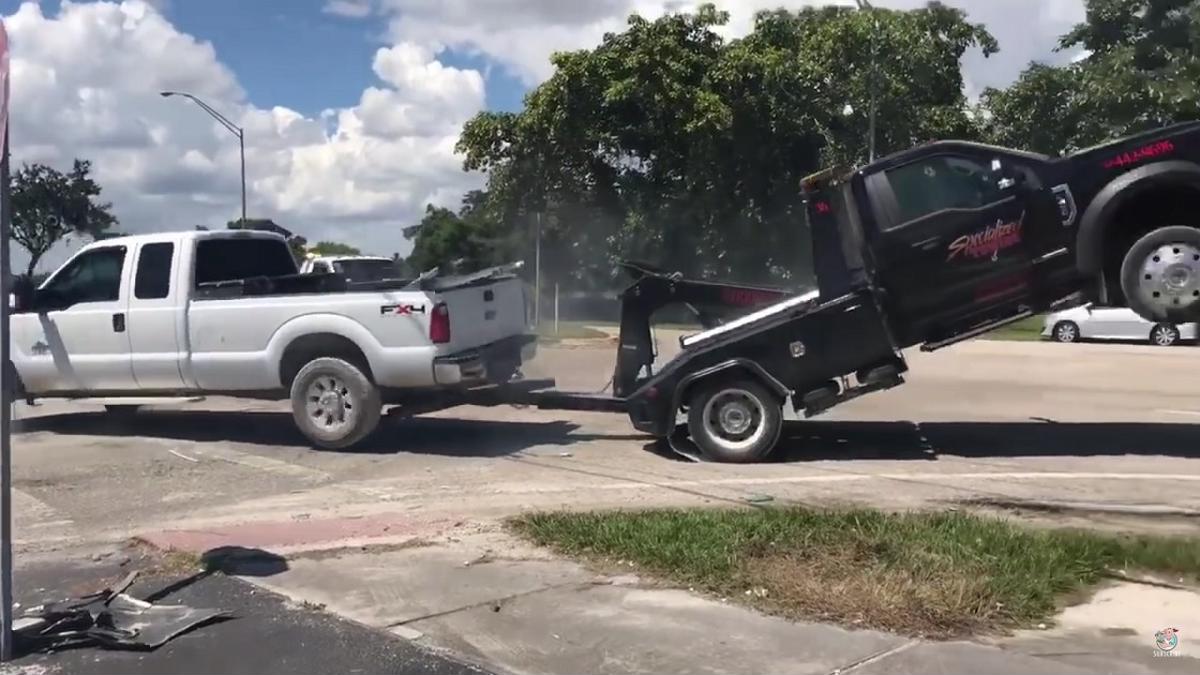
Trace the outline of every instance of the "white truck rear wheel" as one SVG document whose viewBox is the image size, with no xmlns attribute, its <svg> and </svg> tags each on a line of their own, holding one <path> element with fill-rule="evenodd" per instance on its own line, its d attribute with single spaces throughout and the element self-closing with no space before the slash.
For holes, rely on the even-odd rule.
<svg viewBox="0 0 1200 675">
<path fill-rule="evenodd" d="M 362 441 L 376 429 L 381 417 L 382 407 L 379 390 L 359 367 L 340 358 L 322 357 L 313 360 L 303 366 L 294 379 L 291 388 L 291 400 L 294 419 L 299 429 L 311 443 L 320 448 L 335 450 L 347 449 Z"/>
</svg>

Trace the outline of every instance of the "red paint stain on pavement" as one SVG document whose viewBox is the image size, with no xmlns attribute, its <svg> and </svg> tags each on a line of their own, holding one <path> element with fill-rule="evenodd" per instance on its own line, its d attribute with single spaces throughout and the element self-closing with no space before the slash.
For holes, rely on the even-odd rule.
<svg viewBox="0 0 1200 675">
<path fill-rule="evenodd" d="M 262 549 L 292 547 L 301 548 L 333 543 L 344 540 L 360 540 L 402 537 L 407 535 L 428 534 L 452 524 L 452 521 L 417 519 L 409 515 L 391 513 L 362 517 L 247 523 L 195 530 L 171 530 L 140 535 L 140 539 L 159 549 L 187 551 L 201 553 L 218 547 L 233 546 Z"/>
</svg>

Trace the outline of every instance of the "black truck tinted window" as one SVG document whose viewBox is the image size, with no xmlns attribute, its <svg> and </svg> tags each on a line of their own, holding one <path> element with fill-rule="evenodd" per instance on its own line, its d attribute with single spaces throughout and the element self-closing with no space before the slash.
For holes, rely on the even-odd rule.
<svg viewBox="0 0 1200 675">
<path fill-rule="evenodd" d="M 174 244 L 169 242 L 148 244 L 142 247 L 139 254 L 135 282 L 134 296 L 138 299 L 160 299 L 168 297 L 170 289 L 171 270 L 174 251 Z"/>
<path fill-rule="evenodd" d="M 69 305 L 78 303 L 114 301 L 120 299 L 120 285 L 125 254 L 125 247 L 107 247 L 93 250 L 76 257 L 54 277 L 45 288 L 45 292 Z"/>
<path fill-rule="evenodd" d="M 968 157 L 948 155 L 940 155 L 923 159 L 888 171 L 887 176 L 900 207 L 899 225 L 947 209 L 969 209 L 983 207 L 1002 200 L 1004 196 L 998 185 L 998 177 L 994 175 L 990 165 Z"/>
<path fill-rule="evenodd" d="M 297 274 L 295 261 L 287 244 L 280 240 L 257 238 L 225 238 L 200 240 L 196 248 L 195 285 L 258 277 L 275 277 Z"/>
</svg>

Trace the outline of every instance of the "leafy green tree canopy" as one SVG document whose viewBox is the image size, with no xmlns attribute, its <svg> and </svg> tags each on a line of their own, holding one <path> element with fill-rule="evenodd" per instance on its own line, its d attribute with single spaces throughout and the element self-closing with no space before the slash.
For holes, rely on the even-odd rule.
<svg viewBox="0 0 1200 675">
<path fill-rule="evenodd" d="M 11 177 L 11 238 L 29 252 L 30 258 L 26 272 L 32 276 L 40 259 L 60 240 L 73 232 L 95 237 L 117 224 L 117 220 L 111 213 L 111 204 L 97 202 L 102 189 L 90 176 L 91 162 L 76 159 L 71 170 L 65 174 L 43 164 L 25 165 Z"/>
</svg>

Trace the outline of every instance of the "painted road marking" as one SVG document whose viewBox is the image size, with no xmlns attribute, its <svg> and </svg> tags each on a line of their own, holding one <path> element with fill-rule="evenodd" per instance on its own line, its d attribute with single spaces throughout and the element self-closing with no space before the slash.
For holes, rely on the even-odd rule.
<svg viewBox="0 0 1200 675">
<path fill-rule="evenodd" d="M 197 456 L 226 462 L 257 469 L 273 474 L 315 482 L 322 482 L 330 478 L 329 473 L 301 465 L 249 453 L 245 453 L 219 446 L 206 446 L 202 447 L 197 444 L 189 450 Z"/>
<path fill-rule="evenodd" d="M 1165 409 L 1160 410 L 1155 411 L 1162 414 L 1200 417 L 1200 411 L 1179 410 Z"/>
</svg>

